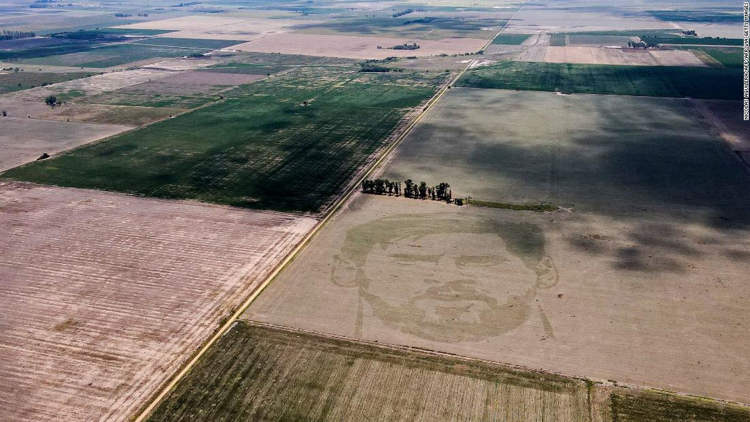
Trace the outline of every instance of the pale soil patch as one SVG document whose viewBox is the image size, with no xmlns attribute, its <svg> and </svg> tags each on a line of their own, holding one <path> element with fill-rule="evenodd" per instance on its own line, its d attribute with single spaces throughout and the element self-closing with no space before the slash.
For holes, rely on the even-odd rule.
<svg viewBox="0 0 750 422">
<path fill-rule="evenodd" d="M 745 357 L 750 341 L 745 334 L 750 316 L 746 303 L 750 293 L 746 280 L 750 265 L 750 230 L 725 232 L 697 224 L 682 224 L 654 215 L 635 220 L 620 220 L 602 216 L 561 211 L 551 214 L 458 207 L 434 202 L 362 195 L 332 221 L 245 313 L 248 319 L 390 344 L 407 345 L 572 375 L 622 382 L 745 402 L 750 392 L 750 379 L 736 375 L 750 372 L 750 362 Z"/>
<path fill-rule="evenodd" d="M 44 153 L 52 155 L 56 153 L 131 129 L 134 126 L 53 121 L 24 118 L 6 117 L 0 120 L 1 129 L 0 134 L 0 170 L 6 170 L 36 159 Z"/>
<path fill-rule="evenodd" d="M 128 91 L 139 91 L 164 94 L 181 94 L 208 93 L 224 87 L 246 84 L 265 78 L 265 75 L 259 75 L 232 73 L 204 72 L 188 71 L 175 74 L 166 78 L 162 78 L 136 85 L 127 88 Z"/>
<path fill-rule="evenodd" d="M 722 137 L 728 144 L 733 151 L 742 152 L 750 152 L 750 126 L 747 121 L 743 121 L 743 105 L 741 101 L 701 100 L 692 100 L 698 110 L 714 127 L 718 135 Z"/>
<path fill-rule="evenodd" d="M 0 187 L 0 306 L 4 311 L 3 328 L 0 332 L 0 420 L 127 420 L 218 326 L 220 319 L 228 314 L 315 223 L 313 219 L 280 213 L 251 211 L 196 203 L 153 200 L 103 192 L 57 188 L 5 182 Z"/>
<path fill-rule="evenodd" d="M 596 31 L 626 30 L 647 28 L 654 29 L 673 29 L 670 24 L 648 16 L 620 16 L 609 11 L 588 11 L 581 7 L 572 7 L 568 8 L 562 7 L 551 8 L 539 5 L 523 6 L 515 15 L 508 28 L 509 32 L 520 33 L 526 33 L 538 31 L 561 32 Z"/>
<path fill-rule="evenodd" d="M 551 39 L 551 35 L 547 33 L 540 33 L 535 37 L 531 37 L 526 41 L 530 44 L 523 43 L 522 50 L 518 56 L 518 60 L 525 61 L 544 61 L 544 58 Z"/>
<path fill-rule="evenodd" d="M 12 98 L 18 100 L 36 102 L 43 102 L 46 97 L 50 95 L 58 95 L 70 91 L 79 91 L 85 95 L 93 95 L 126 87 L 162 77 L 170 76 L 172 72 L 150 69 L 138 69 L 107 73 L 90 77 L 63 82 L 16 92 L 2 96 L 0 98 Z"/>
<path fill-rule="evenodd" d="M 143 69 L 175 71 L 182 71 L 198 69 L 217 64 L 217 61 L 208 56 L 204 58 L 171 58 L 162 60 L 142 66 Z"/>
<path fill-rule="evenodd" d="M 259 39 L 233 47 L 241 51 L 306 55 L 350 58 L 361 59 L 380 59 L 391 56 L 399 57 L 420 56 L 427 56 L 441 54 L 455 54 L 479 51 L 486 41 L 480 39 L 464 38 L 448 38 L 440 40 L 422 40 L 376 37 L 343 36 L 290 33 L 266 35 Z M 390 47 L 402 44 L 416 42 L 421 48 L 414 50 L 395 50 Z"/>
<path fill-rule="evenodd" d="M 288 27 L 299 22 L 287 19 L 274 19 L 243 17 L 192 15 L 181 17 L 121 26 L 116 28 L 173 30 L 177 31 L 159 35 L 163 37 L 175 38 L 210 39 L 241 40 L 252 40 L 269 33 L 286 32 Z M 314 21 L 306 21 L 311 23 Z"/>
<path fill-rule="evenodd" d="M 546 48 L 544 62 L 556 63 L 601 64 L 611 65 L 678 66 L 697 66 L 702 67 L 706 64 L 688 50 L 653 50 L 592 47 L 584 46 L 551 46 Z"/>
</svg>

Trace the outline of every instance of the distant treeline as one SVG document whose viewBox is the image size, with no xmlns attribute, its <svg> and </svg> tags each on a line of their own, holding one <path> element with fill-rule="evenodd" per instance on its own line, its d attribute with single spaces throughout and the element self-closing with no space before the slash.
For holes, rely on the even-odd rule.
<svg viewBox="0 0 750 422">
<path fill-rule="evenodd" d="M 394 46 L 392 49 L 397 50 L 415 50 L 420 48 L 420 46 L 415 42 L 411 44 L 406 43 Z"/>
<path fill-rule="evenodd" d="M 0 40 L 9 40 L 27 38 L 35 37 L 37 35 L 33 32 L 15 31 L 2 30 L 0 33 Z"/>
<path fill-rule="evenodd" d="M 387 179 L 379 179 L 372 180 L 367 179 L 362 182 L 362 192 L 370 194 L 383 195 L 403 196 L 407 198 L 426 200 L 427 199 L 452 202 L 452 192 L 448 183 L 442 182 L 434 186 L 429 186 L 423 181 L 418 184 L 410 179 L 405 180 L 402 192 L 401 181 L 391 181 Z"/>
</svg>

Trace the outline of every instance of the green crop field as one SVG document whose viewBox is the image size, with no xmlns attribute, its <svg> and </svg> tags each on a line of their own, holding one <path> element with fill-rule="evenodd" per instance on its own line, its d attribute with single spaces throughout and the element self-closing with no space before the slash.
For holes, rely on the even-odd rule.
<svg viewBox="0 0 750 422">
<path fill-rule="evenodd" d="M 644 41 L 651 44 L 682 44 L 705 45 L 717 45 L 742 46 L 742 39 L 714 37 L 685 37 L 669 35 L 650 34 L 652 35 L 640 35 L 640 38 Z"/>
<path fill-rule="evenodd" d="M 42 86 L 65 81 L 87 77 L 93 75 L 93 73 L 58 73 L 38 72 L 18 71 L 20 72 L 10 71 L 7 73 L 0 73 L 0 94 Z"/>
<path fill-rule="evenodd" d="M 74 66 L 102 68 L 124 64 L 140 60 L 162 57 L 168 58 L 203 53 L 239 43 L 236 41 L 218 40 L 157 38 L 150 38 L 132 42 L 103 43 L 95 41 L 79 40 L 69 43 L 4 52 L 0 52 L 0 59 L 19 63 L 45 65 Z"/>
<path fill-rule="evenodd" d="M 741 69 L 729 68 L 676 67 L 660 66 L 627 66 L 517 62 L 502 62 L 495 65 L 472 69 L 463 76 L 458 85 L 467 87 L 551 91 L 557 91 L 565 93 L 581 93 L 700 98 L 709 99 L 739 99 L 741 95 Z"/>
<path fill-rule="evenodd" d="M 104 189 L 157 197 L 191 199 L 248 207 L 284 210 L 316 211 L 335 195 L 374 151 L 378 149 L 409 108 L 416 106 L 432 95 L 440 78 L 401 73 L 397 75 L 367 74 L 318 68 L 301 68 L 280 77 L 240 87 L 227 94 L 226 100 L 184 115 L 99 143 L 83 147 L 53 159 L 32 163 L 5 173 L 4 177 L 57 185 Z"/>
<path fill-rule="evenodd" d="M 707 55 L 712 59 L 726 67 L 742 67 L 743 63 L 742 48 L 736 47 L 685 47 L 699 54 L 703 53 Z"/>
<path fill-rule="evenodd" d="M 532 35 L 528 34 L 500 34 L 493 40 L 493 44 L 514 45 L 520 45 Z"/>
</svg>

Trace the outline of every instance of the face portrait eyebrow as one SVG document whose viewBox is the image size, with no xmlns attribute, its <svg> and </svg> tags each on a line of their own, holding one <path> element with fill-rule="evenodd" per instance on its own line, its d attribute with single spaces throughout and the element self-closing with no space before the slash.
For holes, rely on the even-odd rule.
<svg viewBox="0 0 750 422">
<path fill-rule="evenodd" d="M 455 259 L 456 267 L 463 268 L 467 266 L 484 266 L 493 265 L 498 263 L 506 259 L 498 255 L 477 255 L 473 256 L 469 255 L 463 255 Z"/>
<path fill-rule="evenodd" d="M 398 253 L 396 254 L 390 254 L 389 257 L 393 258 L 399 261 L 399 263 L 406 264 L 414 263 L 419 262 L 428 262 L 437 263 L 443 255 L 435 255 L 413 254 Z"/>
</svg>

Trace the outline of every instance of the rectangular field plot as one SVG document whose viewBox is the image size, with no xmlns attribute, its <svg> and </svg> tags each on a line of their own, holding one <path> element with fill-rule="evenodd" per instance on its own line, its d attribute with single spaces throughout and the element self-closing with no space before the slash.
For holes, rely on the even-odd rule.
<svg viewBox="0 0 750 422">
<path fill-rule="evenodd" d="M 230 91 L 225 101 L 150 126 L 114 139 L 79 149 L 55 159 L 37 163 L 5 173 L 6 177 L 58 185 L 105 189 L 166 198 L 187 198 L 238 206 L 285 210 L 316 211 L 349 182 L 350 178 L 386 140 L 405 114 L 431 96 L 442 77 L 405 73 L 372 75 L 349 71 L 302 68 L 297 71 Z"/>
<path fill-rule="evenodd" d="M 741 95 L 741 69 L 731 68 L 678 67 L 672 66 L 623 66 L 579 64 L 518 62 L 502 62 L 497 64 L 473 69 L 465 74 L 458 85 L 470 87 L 506 89 L 557 91 L 564 93 L 583 93 L 701 98 L 714 99 L 739 99 Z"/>
<path fill-rule="evenodd" d="M 250 52 L 290 54 L 330 57 L 337 57 L 357 59 L 383 59 L 387 57 L 431 56 L 442 54 L 450 54 L 475 53 L 484 46 L 486 40 L 473 38 L 444 38 L 436 40 L 342 35 L 325 35 L 298 33 L 280 33 L 266 36 L 234 47 L 238 50 Z M 394 47 L 417 42 L 419 49 L 394 49 Z"/>
<path fill-rule="evenodd" d="M 62 73 L 40 72 L 28 72 L 0 71 L 0 94 L 42 86 L 75 79 L 87 77 L 93 75 L 90 73 Z"/>
<path fill-rule="evenodd" d="M 29 119 L 25 117 L 0 117 L 0 170 L 6 170 L 34 160 L 46 153 L 51 155 L 101 138 L 119 133 L 132 128 L 132 126 L 109 124 L 99 124 Z"/>
<path fill-rule="evenodd" d="M 600 380 L 608 380 L 746 403 L 750 380 L 735 375 L 750 371 L 745 351 L 750 345 L 745 326 L 750 316 L 746 303 L 750 293 L 746 277 L 750 269 L 750 231 L 747 227 L 715 228 L 700 221 L 700 211 L 678 206 L 664 213 L 642 212 L 626 218 L 564 210 L 546 213 L 467 207 L 396 197 L 362 195 L 328 224 L 247 310 L 245 319 L 390 344 L 405 345 Z"/>
<path fill-rule="evenodd" d="M 454 88 L 438 103 L 400 145 L 381 174 L 390 179 L 450 183 L 453 195 L 506 204 L 552 204 L 562 207 L 552 212 L 515 211 L 373 195 L 355 197 L 247 310 L 247 319 L 391 344 L 413 346 L 574 375 L 621 382 L 744 402 L 750 395 L 750 380 L 734 374 L 750 372 L 746 353 L 750 340 L 743 334 L 750 315 L 748 308 L 750 259 L 750 175 L 689 100 L 624 96 L 576 95 Z"/>
<path fill-rule="evenodd" d="M 586 422 L 635 421 L 647 419 L 666 422 L 678 417 L 695 421 L 743 422 L 750 414 L 748 409 L 704 399 L 699 400 L 624 388 L 614 388 L 556 375 L 521 370 L 479 361 L 351 341 L 256 324 L 237 323 L 152 414 L 149 421 L 311 420 L 369 420 L 414 421 L 452 420 L 542 420 Z"/>
<path fill-rule="evenodd" d="M 433 184 L 443 181 L 450 183 L 455 197 L 471 196 L 480 200 L 513 203 L 533 203 L 546 202 L 579 210 L 611 214 L 627 214 L 641 208 L 656 209 L 688 206 L 747 221 L 743 207 L 750 205 L 750 194 L 745 186 L 750 182 L 748 175 L 726 149 L 721 139 L 710 131 L 710 122 L 704 121 L 691 101 L 681 99 L 586 95 L 557 95 L 553 93 L 454 88 L 430 113 L 401 145 L 390 165 L 384 172 L 386 177 L 403 181 L 408 178 Z"/>
<path fill-rule="evenodd" d="M 0 338 L 0 419 L 46 421 L 73 420 L 127 420 L 215 329 L 218 325 L 316 222 L 312 219 L 278 213 L 260 212 L 191 203 L 162 201 L 101 192 L 38 186 L 0 182 L 0 309 L 4 310 Z"/>
<path fill-rule="evenodd" d="M 531 420 L 582 421 L 590 420 L 586 385 L 583 381 L 536 373 L 528 373 L 470 361 L 407 352 L 252 325 L 242 322 L 233 327 L 155 412 L 149 421 L 194 420 L 228 421 L 233 420 L 433 420 Z"/>
</svg>

